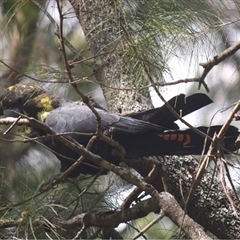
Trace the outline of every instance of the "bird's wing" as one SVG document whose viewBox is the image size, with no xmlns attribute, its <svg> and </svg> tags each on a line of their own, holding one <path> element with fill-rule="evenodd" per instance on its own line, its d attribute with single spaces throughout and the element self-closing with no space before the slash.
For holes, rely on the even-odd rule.
<svg viewBox="0 0 240 240">
<path fill-rule="evenodd" d="M 97 129 L 97 122 L 96 117 L 90 108 L 73 103 L 64 103 L 63 106 L 51 111 L 45 122 L 46 124 L 56 132 L 72 132 L 91 133 L 95 133 Z M 101 118 L 102 131 L 108 130 L 112 130 L 115 134 L 139 134 L 147 132 L 163 132 L 164 128 L 153 124 L 142 121 L 137 119 L 133 119 L 128 117 L 122 117 L 116 114 L 101 110 L 97 108 L 97 111 Z"/>
</svg>

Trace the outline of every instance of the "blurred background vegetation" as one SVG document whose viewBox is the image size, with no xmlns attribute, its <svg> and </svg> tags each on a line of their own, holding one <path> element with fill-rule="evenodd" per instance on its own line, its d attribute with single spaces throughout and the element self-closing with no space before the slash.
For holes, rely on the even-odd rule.
<svg viewBox="0 0 240 240">
<path fill-rule="evenodd" d="M 37 83 L 53 93 L 71 100 L 82 100 L 69 81 L 59 37 L 61 32 L 66 40 L 66 59 L 72 63 L 71 71 L 79 88 L 103 107 L 118 113 L 141 110 L 162 105 L 156 88 L 164 98 L 168 99 L 180 93 L 189 94 L 200 91 L 206 93 L 206 89 L 202 86 L 198 89 L 199 83 L 186 79 L 200 76 L 203 70 L 198 63 L 206 62 L 239 40 L 240 28 L 239 16 L 240 4 L 238 0 L 200 0 L 196 1 L 174 0 L 120 0 L 116 1 L 104 0 L 85 1 L 77 0 L 32 0 L 23 0 L 19 1 L 3 0 L 0 3 L 0 91 L 21 81 Z M 94 180 L 88 176 L 80 176 L 80 180 L 67 182 L 31 201 L 1 212 L 4 218 L 17 219 L 22 217 L 27 219 L 24 226 L 3 229 L 1 239 L 13 235 L 20 238 L 47 238 L 49 234 L 53 238 L 73 238 L 80 229 L 66 231 L 49 226 L 48 219 L 61 216 L 64 220 L 81 212 L 108 210 L 116 209 L 132 188 L 113 174 L 97 178 L 90 188 L 86 187 Z M 59 173 L 59 164 L 55 156 L 41 147 L 28 143 L 5 141 L 16 139 L 16 128 L 6 137 L 0 140 L 1 188 L 1 203 L 3 207 L 20 201 L 36 193 L 41 183 L 47 180 L 55 173 Z M 240 85 L 239 80 L 240 73 L 239 62 L 240 53 L 238 52 L 212 70 L 205 80 L 210 90 L 207 94 L 214 100 L 214 104 L 193 114 L 186 119 L 194 125 L 217 123 L 223 123 L 231 109 L 220 113 L 218 111 L 227 107 L 239 100 Z M 145 238 L 170 238 L 177 231 L 170 220 L 165 218 L 145 233 Z M 126 224 L 117 229 L 124 238 L 132 238 L 136 233 L 136 229 L 141 229 L 156 215 L 152 213 L 146 218 Z M 31 220 L 38 218 L 53 229 L 49 232 L 31 225 Z M 105 237 L 99 229 L 92 228 L 82 238 Z M 237 173 L 232 169 L 233 177 L 238 179 Z M 1 125 L 1 132 L 8 128 Z M 173 84 L 177 80 L 182 80 L 180 84 Z M 61 21 L 59 10 L 62 15 L 64 21 Z M 28 211 L 27 218 L 22 212 Z"/>
</svg>

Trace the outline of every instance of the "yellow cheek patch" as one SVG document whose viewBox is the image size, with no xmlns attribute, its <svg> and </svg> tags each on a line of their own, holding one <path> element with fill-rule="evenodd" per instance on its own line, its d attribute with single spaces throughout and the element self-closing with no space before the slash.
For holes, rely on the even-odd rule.
<svg viewBox="0 0 240 240">
<path fill-rule="evenodd" d="M 43 112 L 39 112 L 37 115 L 38 120 L 42 122 L 44 122 L 46 118 L 47 118 L 50 113 L 51 112 L 41 111 Z"/>
<path fill-rule="evenodd" d="M 40 103 L 44 110 L 44 111 L 51 112 L 49 111 L 53 110 L 52 104 L 52 100 L 48 97 L 43 97 L 45 98 L 40 99 Z"/>
</svg>

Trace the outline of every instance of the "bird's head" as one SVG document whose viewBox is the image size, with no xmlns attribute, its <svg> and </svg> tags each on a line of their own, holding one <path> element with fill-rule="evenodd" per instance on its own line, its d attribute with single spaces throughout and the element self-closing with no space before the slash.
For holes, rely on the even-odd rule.
<svg viewBox="0 0 240 240">
<path fill-rule="evenodd" d="M 8 87 L 2 95 L 1 98 L 1 103 L 3 111 L 5 117 L 18 117 L 20 113 L 24 114 L 30 117 L 33 117 L 43 122 L 51 110 L 58 107 L 60 103 L 58 98 L 53 96 L 48 95 L 44 89 L 37 85 L 31 84 L 26 84 L 20 83 L 15 85 Z"/>
</svg>

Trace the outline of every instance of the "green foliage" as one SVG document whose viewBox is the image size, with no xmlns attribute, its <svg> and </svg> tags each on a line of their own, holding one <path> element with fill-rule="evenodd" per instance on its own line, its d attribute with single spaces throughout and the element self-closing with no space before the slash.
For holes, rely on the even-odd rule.
<svg viewBox="0 0 240 240">
<path fill-rule="evenodd" d="M 0 59 L 14 69 L 1 65 L 0 68 L 2 72 L 0 90 L 19 81 L 25 80 L 36 81 L 51 91 L 72 100 L 79 100 L 79 95 L 73 88 L 69 80 L 64 62 L 64 53 L 67 59 L 74 62 L 71 71 L 78 86 L 86 95 L 90 95 L 102 105 L 106 104 L 103 95 L 112 109 L 135 110 L 134 103 L 140 109 L 149 105 L 149 86 L 155 82 L 165 83 L 164 73 L 172 74 L 169 64 L 169 60 L 176 56 L 184 62 L 187 56 L 193 56 L 194 49 L 201 50 L 203 44 L 207 42 L 214 50 L 218 48 L 215 39 L 217 34 L 221 33 L 221 16 L 224 12 L 225 2 L 222 9 L 213 8 L 209 1 L 201 0 L 188 1 L 184 0 L 121 0 L 117 1 L 103 0 L 85 1 L 86 5 L 82 9 L 90 5 L 90 17 L 84 22 L 81 29 L 77 17 L 74 22 L 75 10 L 67 1 L 58 1 L 62 5 L 64 36 L 76 49 L 81 58 L 68 48 L 63 52 L 59 38 L 55 34 L 59 34 L 55 26 L 60 24 L 56 17 L 55 24 L 46 16 L 46 10 L 53 16 L 59 16 L 55 1 L 38 1 L 45 11 L 41 10 L 30 1 L 12 1 L 4 0 L 0 2 L 1 14 L 1 31 L 3 38 L 0 47 L 1 52 Z M 112 174 L 98 178 L 92 183 L 93 179 L 87 176 L 74 181 L 68 181 L 51 190 L 31 199 L 25 203 L 20 202 L 37 193 L 43 181 L 47 181 L 53 174 L 58 173 L 59 166 L 48 164 L 55 161 L 51 156 L 45 156 L 45 161 L 37 161 L 36 165 L 23 164 L 20 160 L 24 158 L 23 153 L 29 148 L 29 144 L 14 142 L 6 142 L 0 141 L 0 171 L 1 196 L 0 205 L 1 213 L 0 226 L 8 226 L 6 231 L 2 231 L 3 237 L 34 238 L 39 239 L 48 236 L 58 239 L 73 238 L 80 231 L 81 226 L 75 229 L 66 230 L 56 225 L 57 220 L 65 220 L 82 213 L 115 210 L 126 196 L 125 192 L 131 188 Z M 146 237 L 151 238 L 169 238 L 169 226 L 165 227 L 162 223 L 156 225 L 147 232 Z M 102 229 L 90 228 L 82 237 L 103 237 L 105 233 Z M 151 215 L 145 223 L 143 219 L 131 224 L 135 227 L 140 229 L 156 216 Z M 26 160 L 36 160 L 36 155 L 26 155 Z M 131 237 L 136 233 L 126 230 L 126 236 Z M 97 51 L 93 52 L 90 46 L 95 38 L 94 47 Z M 103 75 L 99 74 L 99 70 L 104 70 Z M 20 74 L 25 74 L 30 77 L 24 77 Z M 110 91 L 104 93 L 104 88 Z M 40 155 L 45 151 L 41 150 Z"/>
</svg>

